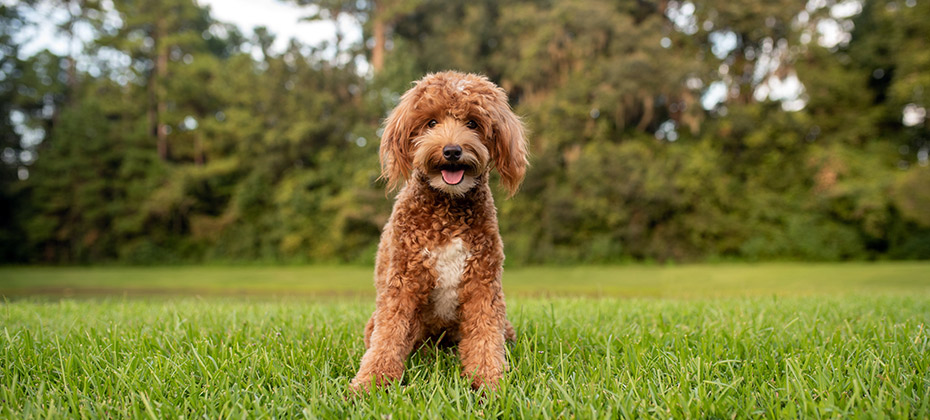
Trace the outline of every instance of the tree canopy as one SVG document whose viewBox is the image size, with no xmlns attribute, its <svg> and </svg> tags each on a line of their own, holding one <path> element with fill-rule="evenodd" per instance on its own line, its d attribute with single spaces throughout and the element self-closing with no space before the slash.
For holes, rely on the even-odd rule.
<svg viewBox="0 0 930 420">
<path fill-rule="evenodd" d="M 363 34 L 359 42 L 305 45 L 293 39 L 283 50 L 273 48 L 273 27 L 246 33 L 212 17 L 210 9 L 190 0 L 32 1 L 0 5 L 0 260 L 7 263 L 370 262 L 392 203 L 379 176 L 377 153 L 381 121 L 412 82 L 429 72 L 451 69 L 485 74 L 503 87 L 530 130 L 531 167 L 520 192 L 512 200 L 498 193 L 502 232 L 510 264 L 647 261 L 772 260 L 861 260 L 930 257 L 930 71 L 930 2 L 922 0 L 692 1 L 459 0 L 289 0 L 313 20 L 352 16 Z M 73 47 L 64 55 L 45 50 L 26 57 L 21 33 L 36 23 L 29 17 L 49 8 L 64 11 L 57 33 Z"/>
</svg>

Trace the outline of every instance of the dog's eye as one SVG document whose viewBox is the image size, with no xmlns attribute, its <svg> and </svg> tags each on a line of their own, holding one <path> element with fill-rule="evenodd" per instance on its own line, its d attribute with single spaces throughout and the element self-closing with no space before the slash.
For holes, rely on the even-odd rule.
<svg viewBox="0 0 930 420">
<path fill-rule="evenodd" d="M 427 123 L 427 127 L 430 128 L 434 128 L 438 123 L 438 121 L 434 119 L 432 119 Z"/>
<path fill-rule="evenodd" d="M 478 128 L 478 124 L 473 120 L 469 120 L 466 124 L 465 123 L 466 127 L 473 130 Z"/>
</svg>

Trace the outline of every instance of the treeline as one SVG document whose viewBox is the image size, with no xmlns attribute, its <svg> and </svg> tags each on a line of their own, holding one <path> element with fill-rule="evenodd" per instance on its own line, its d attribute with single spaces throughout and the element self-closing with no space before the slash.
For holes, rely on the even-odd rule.
<svg viewBox="0 0 930 420">
<path fill-rule="evenodd" d="M 498 199 L 509 264 L 641 261 L 930 259 L 930 124 L 925 113 L 930 104 L 930 1 L 840 1 L 586 1 L 290 0 L 318 20 L 350 15 L 362 25 L 363 40 L 307 46 L 293 40 L 284 51 L 273 50 L 274 35 L 264 27 L 246 35 L 190 0 L 42 0 L 0 6 L 0 260 L 8 263 L 347 262 L 370 262 L 391 202 L 379 180 L 377 155 L 379 124 L 403 91 L 426 72 L 453 69 L 484 73 L 505 88 L 531 131 L 532 165 L 521 191 L 511 200 Z M 30 15 L 50 4 L 64 11 L 57 35 L 77 46 L 68 54 L 21 54 Z"/>
</svg>

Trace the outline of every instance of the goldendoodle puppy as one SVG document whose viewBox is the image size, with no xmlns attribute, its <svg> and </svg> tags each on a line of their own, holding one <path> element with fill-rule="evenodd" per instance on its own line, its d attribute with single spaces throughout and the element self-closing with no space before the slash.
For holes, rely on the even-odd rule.
<svg viewBox="0 0 930 420">
<path fill-rule="evenodd" d="M 449 71 L 427 75 L 402 96 L 400 103 L 386 120 L 380 147 L 382 174 L 392 188 L 403 185 L 381 237 L 375 267 L 376 308 L 365 328 L 365 351 L 358 374 L 351 382 L 352 389 L 359 392 L 400 378 L 409 353 L 426 339 L 441 336 L 457 343 L 464 375 L 470 379 L 474 388 L 496 389 L 506 365 L 505 356 L 505 339 L 514 340 L 514 330 L 507 320 L 501 279 L 504 256 L 493 199 L 488 181 L 492 166 L 499 173 L 502 186 L 513 196 L 522 181 L 527 167 L 527 147 L 523 124 L 511 110 L 505 92 L 483 76 Z"/>
</svg>

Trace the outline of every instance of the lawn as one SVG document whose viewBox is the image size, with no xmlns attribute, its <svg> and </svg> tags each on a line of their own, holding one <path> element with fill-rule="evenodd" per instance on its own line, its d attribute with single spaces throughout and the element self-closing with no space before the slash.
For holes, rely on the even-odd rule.
<svg viewBox="0 0 930 420">
<path fill-rule="evenodd" d="M 470 390 L 451 351 L 423 347 L 409 360 L 402 384 L 358 398 L 348 398 L 347 385 L 363 352 L 362 326 L 374 305 L 370 298 L 370 269 L 330 267 L 272 268 L 186 268 L 0 269 L 0 289 L 7 298 L 0 311 L 0 417 L 179 418 L 275 417 L 346 418 L 617 418 L 734 418 L 862 417 L 927 418 L 930 414 L 930 263 L 815 265 L 791 264 L 652 267 L 529 268 L 507 271 L 508 313 L 518 331 L 518 341 L 508 350 L 511 367 L 498 393 L 485 395 Z M 47 296 L 21 296 L 44 291 Z M 89 297 L 102 292 L 120 295 Z"/>
<path fill-rule="evenodd" d="M 797 263 L 658 266 L 640 266 L 529 267 L 504 270 L 504 288 L 508 296 L 566 296 L 700 298 L 752 296 L 869 293 L 930 294 L 930 261 L 893 263 L 802 264 Z M 356 266 L 236 267 L 208 266 L 169 267 L 0 267 L 0 295 L 9 297 L 42 295 L 49 296 L 151 295 L 296 296 L 344 296 L 373 297 L 373 268 Z"/>
</svg>

